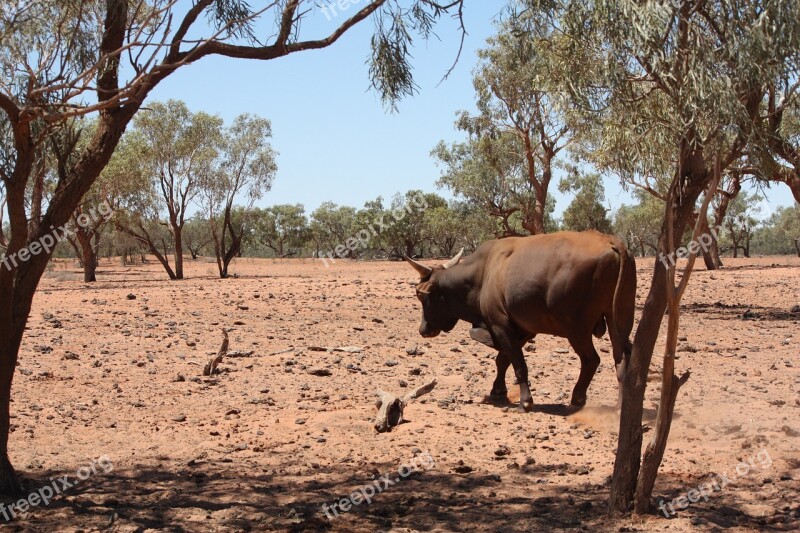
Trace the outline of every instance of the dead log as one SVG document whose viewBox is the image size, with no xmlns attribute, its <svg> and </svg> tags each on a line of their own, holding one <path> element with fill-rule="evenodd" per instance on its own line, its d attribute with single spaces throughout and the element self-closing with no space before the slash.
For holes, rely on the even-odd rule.
<svg viewBox="0 0 800 533">
<path fill-rule="evenodd" d="M 228 353 L 229 340 L 227 331 L 224 327 L 222 330 L 223 336 L 223 340 L 220 348 L 216 356 L 209 361 L 205 366 L 203 372 L 203 376 L 212 376 L 217 371 L 217 367 Z"/>
<path fill-rule="evenodd" d="M 376 390 L 379 398 L 376 404 L 378 411 L 375 421 L 374 426 L 378 433 L 389 431 L 404 421 L 403 415 L 405 407 L 412 401 L 433 390 L 437 382 L 434 380 L 429 383 L 412 391 L 401 397 L 396 396 L 380 389 Z"/>
</svg>

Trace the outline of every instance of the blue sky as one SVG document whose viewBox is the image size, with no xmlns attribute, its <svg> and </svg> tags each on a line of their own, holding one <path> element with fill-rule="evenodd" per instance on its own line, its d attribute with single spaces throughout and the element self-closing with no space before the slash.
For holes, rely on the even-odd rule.
<svg viewBox="0 0 800 533">
<path fill-rule="evenodd" d="M 360 24 L 328 49 L 302 52 L 284 58 L 263 62 L 210 57 L 183 68 L 155 88 L 148 100 L 183 99 L 192 110 L 220 114 L 228 123 L 238 114 L 249 112 L 272 120 L 274 148 L 279 152 L 277 177 L 271 191 L 259 202 L 263 206 L 282 203 L 303 203 L 309 213 L 325 200 L 358 207 L 380 195 L 385 199 L 410 189 L 431 190 L 450 198 L 448 191 L 435 188 L 440 171 L 429 153 L 439 140 L 454 141 L 463 137 L 453 126 L 457 110 L 474 110 L 472 71 L 476 63 L 476 52 L 494 32 L 494 23 L 506 3 L 500 0 L 466 0 L 464 14 L 468 34 L 460 61 L 449 78 L 439 83 L 457 55 L 459 34 L 457 23 L 447 17 L 437 26 L 438 39 L 416 42 L 413 62 L 419 94 L 400 103 L 398 112 L 391 114 L 382 106 L 379 96 L 369 88 L 367 59 L 372 28 L 371 20 Z M 317 9 L 309 14 L 303 28 L 314 37 L 330 31 L 366 1 L 353 0 L 349 10 L 332 17 Z M 607 202 L 612 209 L 631 201 L 615 180 L 606 179 Z M 769 195 L 770 206 L 789 205 L 793 201 L 787 187 L 773 187 Z M 557 201 L 556 214 L 560 215 L 571 199 L 557 192 L 555 185 L 550 188 Z"/>
</svg>

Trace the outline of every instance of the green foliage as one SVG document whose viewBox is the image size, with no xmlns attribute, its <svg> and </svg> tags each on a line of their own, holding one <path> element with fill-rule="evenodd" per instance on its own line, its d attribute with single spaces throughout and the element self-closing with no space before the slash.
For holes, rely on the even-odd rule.
<svg viewBox="0 0 800 533">
<path fill-rule="evenodd" d="M 419 190 L 411 190 L 402 195 L 398 194 L 393 197 L 389 212 L 383 220 L 389 223 L 389 227 L 383 233 L 387 247 L 393 256 L 398 257 L 402 255 L 413 257 L 424 253 L 426 222 L 425 214 L 429 209 L 443 208 L 447 206 L 447 202 L 435 193 L 424 193 Z"/>
<path fill-rule="evenodd" d="M 303 204 L 280 204 L 263 209 L 254 209 L 251 218 L 253 222 L 251 226 L 251 232 L 259 243 L 272 250 L 276 257 L 283 257 L 300 253 L 304 247 L 309 235 L 308 221 L 305 215 L 305 210 Z"/>
<path fill-rule="evenodd" d="M 559 191 L 563 193 L 574 192 L 575 196 L 570 204 L 564 212 L 562 220 L 563 229 L 575 231 L 581 231 L 592 229 L 605 233 L 610 233 L 612 225 L 607 216 L 607 210 L 604 205 L 605 193 L 600 175 L 596 173 L 582 173 L 576 168 L 572 168 L 566 176 L 559 182 Z"/>
<path fill-rule="evenodd" d="M 615 213 L 613 223 L 613 232 L 625 241 L 629 250 L 639 256 L 656 255 L 658 242 L 664 213 L 664 205 L 662 201 L 647 193 L 637 189 L 634 196 L 640 201 L 633 205 L 622 205 Z"/>
<path fill-rule="evenodd" d="M 466 112 L 461 113 L 456 123 L 458 129 L 468 134 L 467 141 L 447 146 L 442 142 L 431 153 L 444 165 L 439 185 L 451 189 L 455 195 L 483 208 L 487 214 L 498 219 L 504 236 L 545 232 L 547 227 L 548 191 L 557 155 L 569 142 L 572 126 L 562 102 L 560 85 L 567 79 L 554 62 L 550 42 L 515 27 L 513 19 L 501 25 L 499 34 L 489 40 L 487 48 L 478 52 L 480 63 L 474 76 L 478 113 L 473 116 Z"/>
<path fill-rule="evenodd" d="M 356 209 L 348 206 L 339 206 L 332 202 L 325 202 L 311 213 L 310 233 L 315 247 L 315 252 L 325 254 L 334 253 L 337 246 L 344 245 L 347 239 L 352 237 L 357 231 Z M 353 258 L 357 257 L 359 251 L 348 251 L 347 256 Z"/>
<path fill-rule="evenodd" d="M 760 227 L 755 232 L 752 243 L 752 253 L 767 255 L 800 255 L 800 205 L 796 204 L 794 206 L 780 208 Z"/>
</svg>

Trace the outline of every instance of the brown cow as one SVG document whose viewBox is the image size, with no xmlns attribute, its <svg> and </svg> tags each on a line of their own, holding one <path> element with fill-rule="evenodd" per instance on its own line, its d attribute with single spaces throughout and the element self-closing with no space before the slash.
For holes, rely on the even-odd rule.
<svg viewBox="0 0 800 533">
<path fill-rule="evenodd" d="M 405 257 L 421 276 L 416 292 L 423 306 L 423 317 L 419 330 L 422 337 L 436 337 L 440 332 L 452 330 L 460 319 L 472 324 L 471 337 L 498 350 L 496 378 L 490 395 L 494 398 L 507 398 L 505 375 L 509 365 L 513 366 L 520 389 L 520 410 L 530 410 L 533 406 L 522 347 L 539 333 L 565 337 L 581 359 L 580 376 L 573 390 L 571 404 L 581 406 L 585 404 L 587 389 L 600 363 L 600 359 L 593 345 L 592 334 L 600 338 L 608 326 L 620 388 L 631 347 L 629 336 L 633 325 L 636 285 L 635 262 L 618 238 L 593 231 L 549 234 L 487 241 L 462 262 L 463 251 L 444 265 L 431 268 Z"/>
</svg>

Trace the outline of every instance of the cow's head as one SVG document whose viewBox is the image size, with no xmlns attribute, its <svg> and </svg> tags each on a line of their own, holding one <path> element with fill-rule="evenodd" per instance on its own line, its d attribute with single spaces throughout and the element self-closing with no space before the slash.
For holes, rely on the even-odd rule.
<svg viewBox="0 0 800 533">
<path fill-rule="evenodd" d="M 441 266 L 428 267 L 406 256 L 404 258 L 420 275 L 420 281 L 416 287 L 416 294 L 422 304 L 423 314 L 419 330 L 421 336 L 428 338 L 435 337 L 443 331 L 448 332 L 453 329 L 459 320 L 448 304 L 437 280 L 441 272 L 458 264 L 462 258 L 464 252 L 463 248 L 456 256 Z"/>
</svg>

